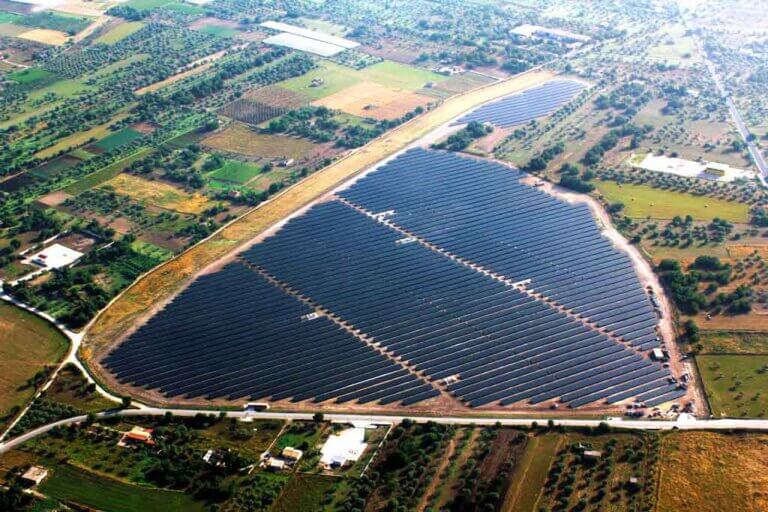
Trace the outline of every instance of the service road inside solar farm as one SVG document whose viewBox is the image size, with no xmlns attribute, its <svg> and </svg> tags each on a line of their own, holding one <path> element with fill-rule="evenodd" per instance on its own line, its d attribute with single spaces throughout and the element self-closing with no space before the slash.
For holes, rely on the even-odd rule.
<svg viewBox="0 0 768 512">
<path fill-rule="evenodd" d="M 201 276 L 99 360 L 123 386 L 159 402 L 216 404 L 266 399 L 278 406 L 352 410 L 409 406 L 409 410 L 516 410 L 560 406 L 571 411 L 614 411 L 630 400 L 652 407 L 689 394 L 674 383 L 670 371 L 648 357 L 649 350 L 660 346 L 656 331 L 659 322 L 630 258 L 602 234 L 586 204 L 570 204 L 528 184 L 524 174 L 501 164 L 432 150 L 412 149 L 329 195 L 258 239 L 254 245 Z"/>
</svg>

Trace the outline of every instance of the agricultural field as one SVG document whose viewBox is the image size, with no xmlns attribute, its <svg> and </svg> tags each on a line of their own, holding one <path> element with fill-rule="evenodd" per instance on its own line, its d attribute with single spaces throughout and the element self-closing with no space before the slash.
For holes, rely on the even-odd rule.
<svg viewBox="0 0 768 512">
<path fill-rule="evenodd" d="M 95 43 L 99 43 L 111 45 L 116 43 L 138 31 L 145 26 L 143 22 L 123 22 L 112 28 L 106 33 L 96 38 Z"/>
<path fill-rule="evenodd" d="M 624 213 L 631 218 L 671 219 L 676 216 L 682 216 L 691 215 L 695 220 L 706 221 L 718 218 L 737 223 L 746 223 L 749 218 L 749 205 L 721 200 L 708 197 L 694 196 L 690 194 L 667 191 L 653 188 L 647 185 L 621 184 L 610 181 L 598 181 L 597 189 L 609 203 L 622 203 L 625 207 Z"/>
<path fill-rule="evenodd" d="M 713 354 L 696 355 L 697 363 L 712 411 L 715 416 L 732 417 L 765 417 L 768 412 L 768 396 L 765 391 L 768 387 L 768 354 L 763 355 Z"/>
<path fill-rule="evenodd" d="M 38 317 L 5 302 L 0 302 L 0 423 L 4 423 L 8 416 L 28 402 L 35 393 L 37 384 L 42 383 L 37 375 L 43 375 L 63 358 L 68 348 L 68 341 L 56 328 Z"/>
<path fill-rule="evenodd" d="M 709 354 L 768 354 L 768 333 L 756 332 L 707 331 L 702 334 L 700 343 L 702 347 L 701 352 Z"/>
<path fill-rule="evenodd" d="M 748 512 L 758 512 L 766 509 L 768 502 L 764 491 L 768 484 L 766 473 L 760 469 L 768 465 L 768 438 L 763 434 L 725 434 L 706 432 L 680 432 L 664 436 L 660 453 L 660 461 L 658 501 L 655 509 L 659 512 L 675 512 L 688 509 L 704 512 L 718 512 L 722 510 L 738 510 Z"/>
<path fill-rule="evenodd" d="M 256 176 L 263 172 L 263 169 L 255 165 L 234 161 L 227 161 L 221 168 L 211 173 L 209 176 L 215 180 L 235 183 L 240 184 L 246 183 Z"/>
</svg>

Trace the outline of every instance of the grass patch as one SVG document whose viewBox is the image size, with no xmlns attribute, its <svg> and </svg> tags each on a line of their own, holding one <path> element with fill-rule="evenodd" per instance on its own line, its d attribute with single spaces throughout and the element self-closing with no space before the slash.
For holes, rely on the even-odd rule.
<svg viewBox="0 0 768 512">
<path fill-rule="evenodd" d="M 211 24 L 207 24 L 195 29 L 196 31 L 204 33 L 218 37 L 228 37 L 230 38 L 236 36 L 239 32 L 239 31 L 231 27 Z"/>
<path fill-rule="evenodd" d="M 124 128 L 102 139 L 94 144 L 96 146 L 106 151 L 108 151 L 125 145 L 143 136 L 143 134 L 130 128 Z"/>
<path fill-rule="evenodd" d="M 88 382 L 76 366 L 68 363 L 59 373 L 54 381 L 47 391 L 45 395 L 47 399 L 60 404 L 66 404 L 84 412 L 95 412 L 113 408 L 118 405 L 108 400 L 95 391 L 89 393 L 88 386 Z"/>
<path fill-rule="evenodd" d="M 206 12 L 203 8 L 195 5 L 191 5 L 186 3 L 175 2 L 171 2 L 164 5 L 162 8 L 168 10 L 184 14 L 191 15 L 201 15 Z"/>
<path fill-rule="evenodd" d="M 20 84 L 31 84 L 43 82 L 49 83 L 59 77 L 53 73 L 41 68 L 33 67 L 35 68 L 29 68 L 9 74 L 7 78 Z"/>
<path fill-rule="evenodd" d="M 725 353 L 732 354 L 736 353 L 753 354 L 768 354 L 768 333 L 760 332 L 741 332 L 719 331 L 702 331 L 700 344 L 703 348 L 702 352 L 707 353 Z"/>
<path fill-rule="evenodd" d="M 89 26 L 93 22 L 92 18 L 81 16 L 70 15 L 46 10 L 24 16 L 22 19 L 14 22 L 28 27 L 59 31 L 69 35 L 74 35 Z"/>
<path fill-rule="evenodd" d="M 159 261 L 165 261 L 173 257 L 173 252 L 167 249 L 163 248 L 151 243 L 139 240 L 137 240 L 132 243 L 133 250 L 140 254 Z"/>
<path fill-rule="evenodd" d="M 46 366 L 58 362 L 64 355 L 68 347 L 68 341 L 58 330 L 47 322 L 30 313 L 4 302 L 0 302 L 0 417 L 5 416 L 14 407 L 23 405 L 33 397 L 35 388 L 26 386 L 27 381 Z"/>
<path fill-rule="evenodd" d="M 515 466 L 507 493 L 502 508 L 503 512 L 530 512 L 534 511 L 548 474 L 549 469 L 560 445 L 561 437 L 555 433 L 547 435 L 535 436 L 529 439 L 522 457 Z"/>
<path fill-rule="evenodd" d="M 610 181 L 596 181 L 596 187 L 610 203 L 620 202 L 625 205 L 625 214 L 634 218 L 671 219 L 677 215 L 684 217 L 689 214 L 697 221 L 710 221 L 715 217 L 732 222 L 741 223 L 748 223 L 749 213 L 749 205 L 721 200 L 707 197 L 669 191 L 653 188 L 647 185 L 621 184 Z"/>
<path fill-rule="evenodd" d="M 93 508 L 117 512 L 204 511 L 203 504 L 180 492 L 157 490 L 132 485 L 101 477 L 93 473 L 65 465 L 56 467 L 51 475 L 41 484 L 40 489 L 45 495 L 67 502 L 73 502 Z"/>
<path fill-rule="evenodd" d="M 313 448 L 318 441 L 323 431 L 322 424 L 316 424 L 312 422 L 294 422 L 286 429 L 276 442 L 274 452 L 277 453 L 281 452 L 284 448 L 289 447 L 296 448 L 305 451 Z"/>
<path fill-rule="evenodd" d="M 139 10 L 147 10 L 156 9 L 167 5 L 173 2 L 170 0 L 130 0 L 123 5 Z"/>
<path fill-rule="evenodd" d="M 728 510 L 747 512 L 765 511 L 768 506 L 764 490 L 768 487 L 768 474 L 765 470 L 768 465 L 768 436 L 747 434 L 733 435 L 708 432 L 676 432 L 665 436 L 662 442 L 660 462 L 658 502 L 655 511 L 660 512 L 675 512 L 686 510 L 701 512 L 717 512 Z"/>
<path fill-rule="evenodd" d="M 110 45 L 114 44 L 144 27 L 144 23 L 140 22 L 126 22 L 120 24 L 105 34 L 96 39 L 94 42 L 104 44 Z"/>
<path fill-rule="evenodd" d="M 696 357 L 697 362 L 713 414 L 717 416 L 740 417 L 765 417 L 768 406 L 768 355 L 713 355 L 700 355 Z"/>
<path fill-rule="evenodd" d="M 248 181 L 260 173 L 261 169 L 258 167 L 247 163 L 235 161 L 227 161 L 224 166 L 210 174 L 211 177 L 217 180 L 242 184 Z"/>
</svg>

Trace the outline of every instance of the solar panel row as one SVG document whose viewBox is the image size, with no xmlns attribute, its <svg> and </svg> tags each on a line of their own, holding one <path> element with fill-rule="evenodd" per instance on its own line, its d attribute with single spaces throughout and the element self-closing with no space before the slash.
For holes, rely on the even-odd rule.
<svg viewBox="0 0 768 512">
<path fill-rule="evenodd" d="M 483 106 L 459 119 L 456 124 L 474 121 L 483 123 L 487 122 L 497 126 L 505 128 L 526 123 L 531 120 L 550 114 L 558 108 L 569 101 L 586 86 L 582 83 L 574 80 L 565 80 L 559 79 L 550 81 L 540 86 L 528 89 L 520 93 Z"/>
<path fill-rule="evenodd" d="M 326 317 L 307 319 L 313 309 L 283 292 L 254 270 L 239 262 L 226 265 L 221 271 L 200 277 L 105 359 L 105 364 L 121 381 L 160 390 L 168 396 L 176 396 L 238 399 L 242 397 L 322 401 L 343 396 L 348 400 L 391 402 L 402 400 L 407 403 L 439 394 L 437 390 L 417 378 L 405 368 L 361 341 Z"/>
<path fill-rule="evenodd" d="M 587 206 L 564 203 L 548 194 L 518 182 L 523 174 L 496 163 L 420 149 L 411 151 L 362 179 L 340 195 L 370 212 L 394 211 L 388 221 L 456 255 L 469 260 L 514 282 L 530 280 L 529 287 L 633 344 L 649 349 L 657 345 L 655 329 L 658 319 L 627 255 L 614 247 L 601 233 Z"/>
<path fill-rule="evenodd" d="M 604 398 L 629 381 L 639 386 L 665 372 L 656 364 L 554 308 L 503 283 L 418 244 L 405 244 L 401 233 L 335 200 L 316 206 L 306 214 L 288 222 L 278 233 L 243 253 L 242 257 L 314 300 L 432 379 L 459 376 L 460 380 L 448 389 L 474 407 L 499 401 L 507 405 L 527 399 L 534 403 L 560 397 L 585 401 L 582 395 L 573 393 L 589 384 L 589 398 Z"/>
</svg>

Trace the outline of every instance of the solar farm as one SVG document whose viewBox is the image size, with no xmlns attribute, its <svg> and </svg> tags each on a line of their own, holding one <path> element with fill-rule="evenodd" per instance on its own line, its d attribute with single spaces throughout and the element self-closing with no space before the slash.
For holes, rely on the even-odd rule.
<svg viewBox="0 0 768 512">
<path fill-rule="evenodd" d="M 482 106 L 459 119 L 456 124 L 472 122 L 488 123 L 501 128 L 508 128 L 524 124 L 530 121 L 550 114 L 569 101 L 587 86 L 583 83 L 575 80 L 557 79 L 548 82 L 540 86 L 528 89 L 522 92 Z"/>
<path fill-rule="evenodd" d="M 103 364 L 123 383 L 160 392 L 168 397 L 234 400 L 255 399 L 336 404 L 407 406 L 439 398 L 471 407 L 544 407 L 559 403 L 572 407 L 604 407 L 631 400 L 650 407 L 684 396 L 667 369 L 649 358 L 649 350 L 659 346 L 656 330 L 658 319 L 628 257 L 604 237 L 586 205 L 566 203 L 519 181 L 527 175 L 498 163 L 431 150 L 411 149 L 284 224 L 281 228 L 240 254 L 219 271 L 203 275 L 105 357 Z"/>
</svg>

